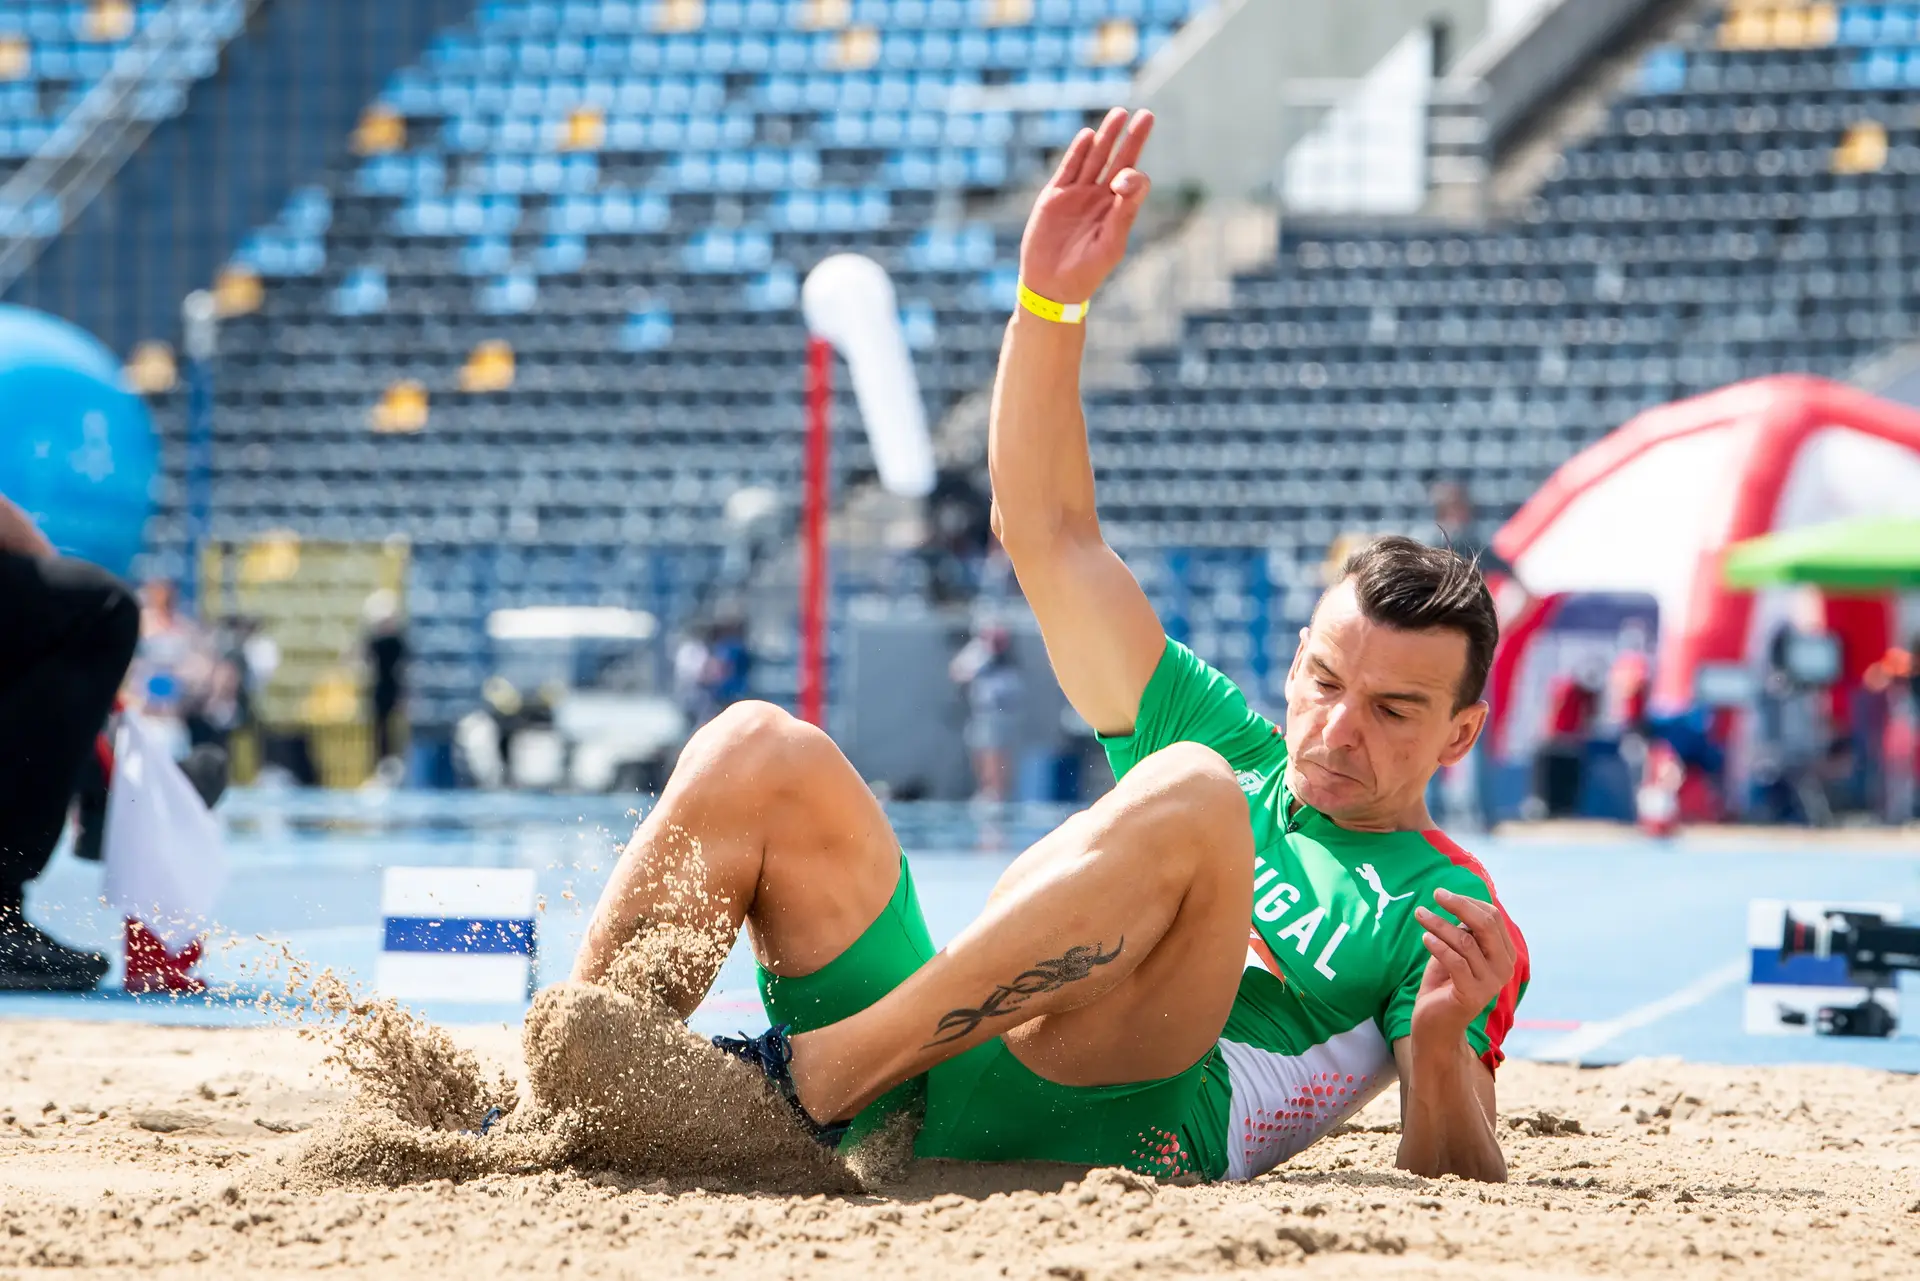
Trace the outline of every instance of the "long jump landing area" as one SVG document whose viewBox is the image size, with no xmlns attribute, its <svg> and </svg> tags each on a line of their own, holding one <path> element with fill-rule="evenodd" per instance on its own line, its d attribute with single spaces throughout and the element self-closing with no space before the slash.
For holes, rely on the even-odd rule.
<svg viewBox="0 0 1920 1281">
<path fill-rule="evenodd" d="M 1117 1171 L 918 1162 L 870 1195 L 824 1195 L 565 1166 L 388 1187 L 289 1180 L 290 1161 L 325 1142 L 346 1090 L 321 1062 L 329 1044 L 274 1024 L 250 1003 L 167 998 L 0 996 L 0 1279 L 57 1266 L 84 1275 L 550 1276 L 1116 1279 L 1170 1275 L 1473 1278 L 1640 1276 L 1910 1278 L 1920 1265 L 1920 1037 L 1910 1030 L 1885 1041 L 1746 1036 L 1741 1030 L 1750 898 L 1884 901 L 1920 909 L 1920 841 L 1896 837 L 1721 831 L 1656 844 L 1605 829 L 1535 829 L 1460 841 L 1481 856 L 1532 946 L 1534 978 L 1499 1081 L 1507 1185 L 1421 1179 L 1395 1170 L 1397 1092 L 1390 1089 L 1341 1130 L 1252 1184 L 1175 1187 Z M 371 979 L 382 939 L 381 876 L 387 866 L 533 868 L 542 896 L 538 980 L 564 976 L 592 903 L 635 819 L 619 801 L 482 796 L 239 794 L 225 802 L 232 871 L 206 970 L 246 995 L 274 981 L 266 962 L 283 950 L 362 982 Z M 936 940 L 968 921 L 1013 853 L 1060 819 L 1058 811 L 919 806 L 894 810 Z M 99 900 L 100 870 L 63 854 L 33 890 L 29 910 L 63 938 L 111 947 L 120 926 Z M 517 1073 L 520 1006 L 424 1005 L 484 1061 Z M 705 1031 L 763 1027 L 748 961 L 737 951 L 694 1024 Z"/>
<path fill-rule="evenodd" d="M 1748 1036 L 1741 1031 L 1742 991 L 1747 973 L 1746 907 L 1754 898 L 1889 901 L 1920 915 L 1920 828 L 1906 833 L 1717 829 L 1659 843 L 1621 829 L 1540 827 L 1460 839 L 1486 866 L 1533 952 L 1533 980 L 1507 1047 L 1514 1057 L 1593 1064 L 1658 1055 L 1725 1064 L 1840 1063 L 1920 1072 L 1920 1007 L 1889 1040 Z M 596 798 L 471 794 L 278 794 L 239 790 L 224 802 L 231 872 L 205 974 L 248 991 L 262 981 L 262 957 L 283 945 L 310 963 L 370 983 L 381 942 L 380 873 L 389 866 L 533 868 L 546 906 L 540 921 L 540 983 L 565 977 L 593 904 L 638 816 L 625 802 Z M 1057 823 L 1067 810 L 1022 806 L 987 812 L 962 805 L 908 804 L 889 811 L 910 858 L 936 944 L 975 916 L 997 876 L 1024 845 Z M 106 994 L 87 997 L 0 995 L 0 1018 L 129 1019 L 155 1023 L 217 1024 L 265 1021 L 251 1005 Z M 30 890 L 30 911 L 63 939 L 117 951 L 118 920 L 100 901 L 100 870 L 63 854 Z M 730 1030 L 760 1018 L 750 961 L 741 947 L 695 1021 L 701 1030 Z M 518 1007 L 424 1003 L 423 1012 L 451 1023 L 517 1023 Z"/>
</svg>

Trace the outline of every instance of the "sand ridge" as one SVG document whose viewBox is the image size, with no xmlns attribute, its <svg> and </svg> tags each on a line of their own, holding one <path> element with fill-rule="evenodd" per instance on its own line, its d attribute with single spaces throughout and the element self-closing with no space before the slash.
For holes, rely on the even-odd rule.
<svg viewBox="0 0 1920 1281">
<path fill-rule="evenodd" d="M 1293 1163 L 1251 1185 L 1171 1186 L 1123 1170 L 911 1162 L 911 1134 L 896 1126 L 848 1160 L 812 1144 L 758 1075 L 687 1030 L 671 1003 L 710 979 L 710 926 L 683 919 L 627 946 L 600 985 L 562 983 L 538 995 L 520 1031 L 440 1028 L 289 959 L 281 1028 L 199 1031 L 118 1025 L 0 1023 L 0 1270 L 54 1266 L 97 1272 L 420 1271 L 482 1277 L 571 1270 L 603 1276 L 837 1276 L 1098 1278 L 1166 1274 L 1250 1275 L 1281 1266 L 1344 1275 L 1913 1277 L 1920 1259 L 1920 1077 L 1849 1069 L 1730 1069 L 1657 1061 L 1592 1071 L 1511 1062 L 1501 1073 L 1502 1129 L 1514 1178 L 1496 1187 L 1393 1171 L 1399 1124 L 1392 1091 Z"/>
<path fill-rule="evenodd" d="M 1737 1069 L 1649 1061 L 1590 1071 L 1513 1062 L 1501 1070 L 1503 1125 L 1514 1181 L 1499 1187 L 1417 1178 L 1391 1170 L 1397 1104 L 1391 1090 L 1345 1129 L 1267 1178 L 1242 1186 L 1164 1187 L 1118 1171 L 916 1163 L 880 1193 L 725 1191 L 723 1176 L 649 1176 L 581 1163 L 399 1184 L 278 1184 L 346 1106 L 349 1088 L 324 1067 L 330 1046 L 286 1028 L 206 1030 L 0 1021 L 0 1277 L 57 1264 L 91 1275 L 311 1272 L 492 1276 L 576 1272 L 606 1276 L 1095 1278 L 1168 1274 L 1249 1276 L 1279 1267 L 1338 1276 L 1615 1276 L 1907 1278 L 1920 1258 L 1920 1078 L 1841 1068 Z M 510 1030 L 442 1031 L 482 1082 L 512 1067 L 520 1049 Z"/>
<path fill-rule="evenodd" d="M 524 1090 L 496 1065 L 489 1069 L 439 1027 L 384 999 L 362 996 L 330 973 L 294 969 L 278 1008 L 329 1047 L 322 1062 L 343 1076 L 347 1096 L 315 1125 L 281 1169 L 254 1172 L 258 1187 L 318 1193 L 342 1186 L 411 1184 L 576 1167 L 633 1176 L 717 1179 L 731 1189 L 850 1192 L 870 1188 L 878 1164 L 851 1162 L 814 1144 L 757 1073 L 690 1032 L 668 1003 L 712 962 L 710 931 L 675 925 L 635 938 L 616 958 L 603 984 L 560 983 L 536 995 L 520 1036 Z"/>
</svg>

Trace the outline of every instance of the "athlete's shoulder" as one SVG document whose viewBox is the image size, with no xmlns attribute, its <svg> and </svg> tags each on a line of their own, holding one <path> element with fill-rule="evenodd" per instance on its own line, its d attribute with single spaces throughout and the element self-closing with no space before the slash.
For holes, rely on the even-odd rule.
<svg viewBox="0 0 1920 1281">
<path fill-rule="evenodd" d="M 1222 671 L 1198 656 L 1191 648 L 1169 636 L 1166 640 L 1163 653 L 1152 679 L 1189 692 L 1202 692 L 1213 697 L 1246 701 L 1244 693 L 1238 685 Z"/>
<path fill-rule="evenodd" d="M 1142 697 L 1138 721 L 1144 723 L 1172 718 L 1216 733 L 1228 730 L 1252 730 L 1256 733 L 1241 747 L 1251 747 L 1255 739 L 1281 742 L 1279 726 L 1255 710 L 1241 687 L 1229 676 L 1201 658 L 1181 642 L 1168 637 L 1163 655 Z"/>
<path fill-rule="evenodd" d="M 1438 882 L 1452 888 L 1472 886 L 1461 890 L 1492 901 L 1496 896 L 1493 879 L 1479 859 L 1438 828 L 1424 829 L 1417 834 L 1426 851 L 1430 850 L 1436 870 L 1441 873 Z"/>
<path fill-rule="evenodd" d="M 1492 877 L 1479 859 L 1456 843 L 1439 829 L 1428 829 L 1420 834 L 1434 851 L 1446 861 L 1447 867 L 1436 879 L 1435 884 L 1491 903 L 1499 912 L 1515 945 L 1518 962 L 1517 971 L 1524 983 L 1529 963 L 1528 949 L 1521 930 L 1500 898 Z"/>
</svg>

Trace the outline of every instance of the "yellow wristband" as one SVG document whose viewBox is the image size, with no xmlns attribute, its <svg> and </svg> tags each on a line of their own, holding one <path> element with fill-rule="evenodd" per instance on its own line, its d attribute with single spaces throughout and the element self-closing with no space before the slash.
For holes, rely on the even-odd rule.
<svg viewBox="0 0 1920 1281">
<path fill-rule="evenodd" d="M 1084 322 L 1090 309 L 1090 303 L 1064 304 L 1048 299 L 1036 293 L 1022 281 L 1018 288 L 1019 301 L 1022 307 L 1041 318 L 1052 322 L 1066 324 L 1080 324 Z"/>
</svg>

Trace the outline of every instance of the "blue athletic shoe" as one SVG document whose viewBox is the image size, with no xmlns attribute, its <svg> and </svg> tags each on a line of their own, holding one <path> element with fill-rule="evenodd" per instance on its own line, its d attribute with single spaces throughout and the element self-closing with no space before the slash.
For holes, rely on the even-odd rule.
<svg viewBox="0 0 1920 1281">
<path fill-rule="evenodd" d="M 792 1051 L 788 1036 L 790 1025 L 778 1025 L 756 1037 L 749 1037 L 743 1033 L 738 1037 L 715 1036 L 711 1039 L 714 1046 L 761 1072 L 774 1092 L 785 1102 L 793 1115 L 813 1138 L 824 1147 L 836 1148 L 848 1130 L 851 1122 L 843 1121 L 823 1124 L 813 1119 L 799 1102 L 790 1069 Z"/>
</svg>

